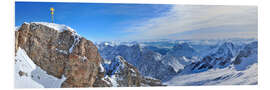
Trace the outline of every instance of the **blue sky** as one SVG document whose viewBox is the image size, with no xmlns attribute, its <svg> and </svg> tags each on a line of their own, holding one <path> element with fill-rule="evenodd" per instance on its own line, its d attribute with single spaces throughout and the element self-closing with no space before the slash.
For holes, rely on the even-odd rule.
<svg viewBox="0 0 270 90">
<path fill-rule="evenodd" d="M 71 3 L 25 2 L 16 2 L 15 7 L 15 25 L 20 26 L 24 22 L 50 22 L 50 14 L 49 7 L 55 7 L 55 23 L 60 24 L 64 24 L 76 30 L 81 35 L 92 41 L 128 40 L 142 40 L 165 39 L 206 39 L 217 38 L 221 39 L 226 38 L 257 38 L 257 6 L 212 6 L 190 5 L 177 5 L 155 4 L 128 4 L 82 3 Z"/>
</svg>

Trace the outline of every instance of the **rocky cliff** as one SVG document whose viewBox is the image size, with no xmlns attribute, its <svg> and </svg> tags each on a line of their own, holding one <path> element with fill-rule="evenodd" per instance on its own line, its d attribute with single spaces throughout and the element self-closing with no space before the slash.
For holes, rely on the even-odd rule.
<svg viewBox="0 0 270 90">
<path fill-rule="evenodd" d="M 161 81 L 150 79 L 145 79 L 140 75 L 136 68 L 126 62 L 122 58 L 121 64 L 127 67 L 125 68 L 121 68 L 119 72 L 114 76 L 123 78 L 116 81 L 117 82 L 112 81 L 112 77 L 108 73 L 108 69 L 104 69 L 103 66 L 104 65 L 101 56 L 100 56 L 96 47 L 92 42 L 79 35 L 72 29 L 66 26 L 50 23 L 34 22 L 36 23 L 26 23 L 22 24 L 20 28 L 15 32 L 15 52 L 20 48 L 24 49 L 27 54 L 36 65 L 40 66 L 40 68 L 44 70 L 49 74 L 59 78 L 63 76 L 67 78 L 61 86 L 62 87 L 107 87 L 114 86 L 116 82 L 120 86 L 136 86 L 157 85 L 161 85 Z M 147 85 L 141 85 L 145 83 Z M 129 71 L 132 69 L 134 71 Z M 137 76 L 132 76 L 134 74 Z"/>
<path fill-rule="evenodd" d="M 24 23 L 18 31 L 16 31 L 16 51 L 20 47 L 24 49 L 29 57 L 33 60 L 36 65 L 40 66 L 43 70 L 47 71 L 47 73 L 59 78 L 63 75 L 67 77 L 67 79 L 62 85 L 62 87 L 92 87 L 98 73 L 98 69 L 101 59 L 96 47 L 91 41 L 85 39 L 85 38 L 81 37 L 74 31 L 70 28 L 65 28 L 62 30 L 57 30 L 41 23 Z M 53 25 L 55 24 L 50 24 Z"/>
</svg>

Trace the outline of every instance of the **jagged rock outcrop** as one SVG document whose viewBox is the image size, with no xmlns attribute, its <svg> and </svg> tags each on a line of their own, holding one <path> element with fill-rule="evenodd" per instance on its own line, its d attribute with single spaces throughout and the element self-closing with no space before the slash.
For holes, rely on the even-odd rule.
<svg viewBox="0 0 270 90">
<path fill-rule="evenodd" d="M 126 61 L 123 57 L 119 56 L 118 56 L 111 60 L 105 60 L 104 63 L 105 74 L 104 72 L 105 77 L 101 79 L 102 81 L 106 82 L 109 86 L 122 87 L 130 87 L 147 86 L 162 86 L 162 84 L 160 80 L 155 79 L 151 78 L 147 78 L 141 75 L 137 69 L 132 65 L 127 62 Z M 102 85 L 104 84 L 99 84 Z M 96 85 L 98 85 L 97 83 Z"/>
<path fill-rule="evenodd" d="M 44 25 L 44 23 L 23 23 L 19 30 L 15 32 L 15 50 L 17 51 L 18 47 L 23 48 L 26 52 L 29 57 L 33 60 L 35 64 L 39 66 L 49 74 L 59 78 L 63 75 L 68 79 L 62 84 L 62 87 L 92 87 L 96 79 L 98 72 L 99 65 L 101 61 L 101 58 L 94 44 L 90 41 L 78 35 L 70 28 L 66 26 L 62 26 L 61 31 L 48 26 L 56 25 L 52 24 Z"/>
</svg>

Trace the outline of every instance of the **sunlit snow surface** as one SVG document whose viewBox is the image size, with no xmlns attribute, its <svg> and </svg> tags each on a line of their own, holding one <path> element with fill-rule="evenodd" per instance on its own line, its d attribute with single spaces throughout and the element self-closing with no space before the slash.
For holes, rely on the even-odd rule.
<svg viewBox="0 0 270 90">
<path fill-rule="evenodd" d="M 65 76 L 62 76 L 61 80 L 51 75 L 49 75 L 45 72 L 47 71 L 42 70 L 39 66 L 35 65 L 33 61 L 31 60 L 23 49 L 19 48 L 16 54 L 15 60 L 15 88 L 50 88 L 60 88 L 62 83 L 66 80 Z M 24 75 L 20 76 L 19 73 L 20 71 L 26 73 L 26 75 Z"/>
<path fill-rule="evenodd" d="M 31 72 L 36 69 L 36 65 L 34 64 L 33 63 L 30 59 L 26 54 L 25 51 L 20 48 L 19 48 L 16 54 L 15 60 L 16 58 L 15 67 L 15 87 L 18 88 L 42 88 L 43 86 L 35 81 L 31 78 Z M 28 74 L 30 75 L 24 76 L 20 76 L 19 73 L 20 71 L 24 72 Z"/>
<path fill-rule="evenodd" d="M 238 71 L 234 68 L 226 67 L 228 68 L 218 69 L 212 69 L 204 72 L 198 73 L 180 75 L 176 76 L 170 80 L 164 83 L 167 85 L 174 86 L 184 86 L 189 85 L 187 86 L 200 85 L 255 85 L 259 82 L 257 82 L 258 77 L 258 73 L 257 71 L 258 67 L 257 63 L 256 63 L 252 65 L 247 69 L 242 71 Z"/>
</svg>

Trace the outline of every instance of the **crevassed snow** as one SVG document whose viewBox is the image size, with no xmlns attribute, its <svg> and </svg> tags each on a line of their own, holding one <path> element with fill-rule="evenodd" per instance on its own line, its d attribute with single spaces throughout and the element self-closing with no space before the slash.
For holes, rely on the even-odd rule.
<svg viewBox="0 0 270 90">
<path fill-rule="evenodd" d="M 186 74 L 176 76 L 170 80 L 164 83 L 167 85 L 174 86 L 197 85 L 252 85 L 257 84 L 258 73 L 257 70 L 257 63 L 255 63 L 247 69 L 243 71 L 238 71 L 233 68 L 229 68 L 229 67 L 221 69 L 213 69 L 203 72 L 200 73 Z"/>
<path fill-rule="evenodd" d="M 53 88 L 57 88 L 61 87 L 61 85 L 66 79 L 64 75 L 63 75 L 61 79 L 59 79 L 51 75 L 48 75 L 46 71 L 42 70 L 39 66 L 35 65 L 33 61 L 29 58 L 25 51 L 19 47 L 18 51 L 17 51 L 15 59 L 16 59 L 15 66 L 15 87 L 18 88 Z M 21 76 L 19 74 L 20 71 L 27 73 L 27 75 Z"/>
</svg>

